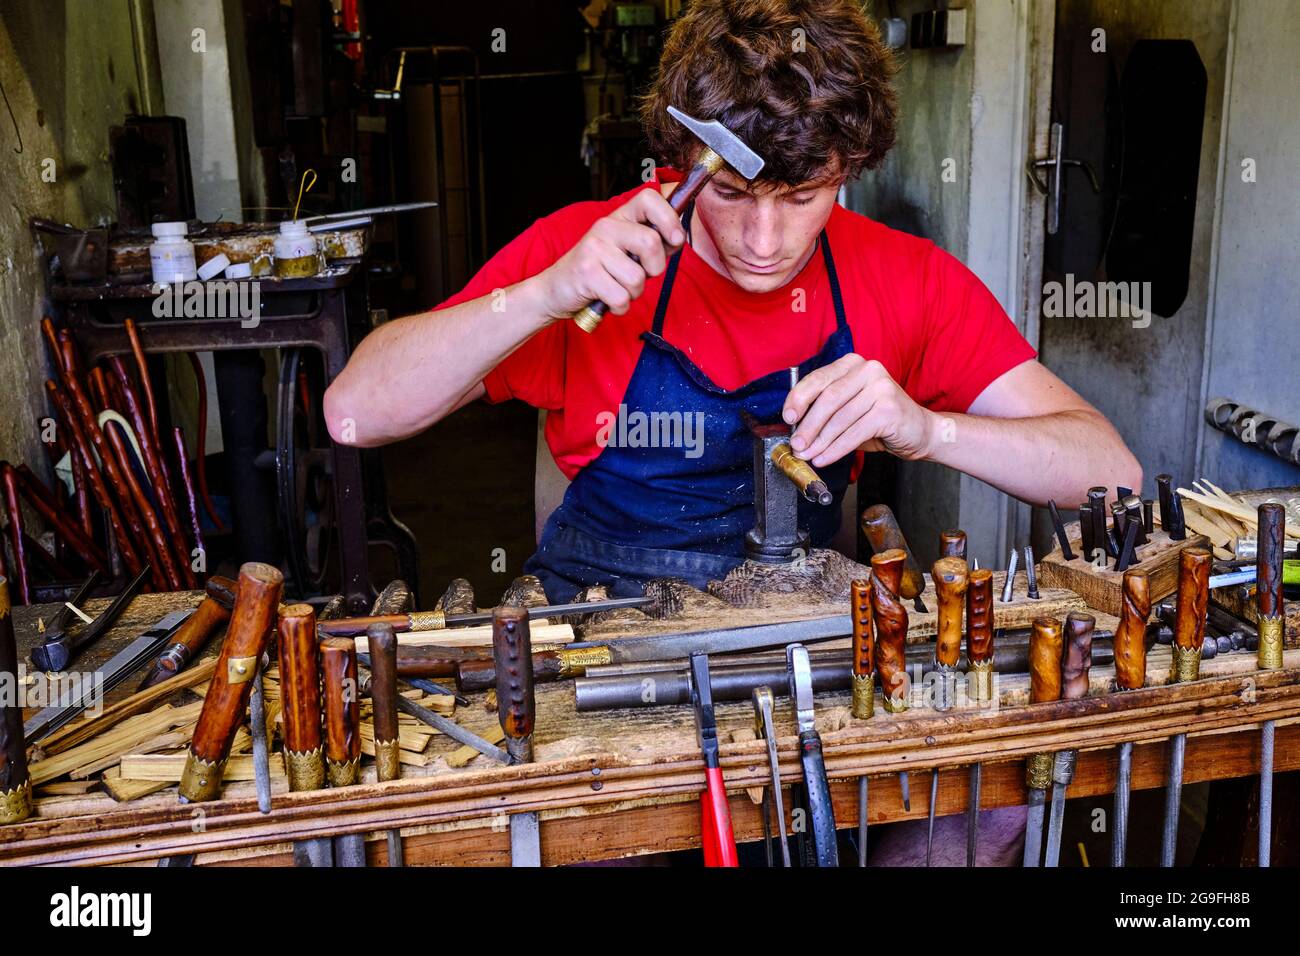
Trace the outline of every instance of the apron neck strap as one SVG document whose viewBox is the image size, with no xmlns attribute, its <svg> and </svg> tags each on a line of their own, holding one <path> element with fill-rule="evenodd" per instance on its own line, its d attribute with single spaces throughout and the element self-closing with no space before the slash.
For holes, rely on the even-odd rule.
<svg viewBox="0 0 1300 956">
<path fill-rule="evenodd" d="M 819 240 L 830 287 L 835 314 L 837 332 L 847 329 L 847 320 L 839 282 L 827 233 L 824 227 L 819 236 Z M 664 322 L 669 302 L 679 267 L 683 249 L 679 249 L 670 259 L 658 299 L 653 319 L 652 332 L 655 336 L 662 337 Z M 693 201 L 685 211 L 682 217 L 682 223 L 689 244 L 694 206 Z"/>
</svg>

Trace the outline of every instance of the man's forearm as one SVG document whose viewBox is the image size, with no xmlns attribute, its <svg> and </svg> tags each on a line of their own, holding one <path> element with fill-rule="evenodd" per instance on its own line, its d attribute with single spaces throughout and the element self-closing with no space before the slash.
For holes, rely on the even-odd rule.
<svg viewBox="0 0 1300 956">
<path fill-rule="evenodd" d="M 1053 498 L 1063 507 L 1076 507 L 1091 486 L 1104 485 L 1113 490 L 1118 485 L 1141 489 L 1142 469 L 1113 427 L 1097 412 L 1072 410 L 1024 418 L 998 418 L 961 414 L 937 414 L 928 458 L 976 477 L 1023 501 L 1040 506 Z"/>
<path fill-rule="evenodd" d="M 401 439 L 420 432 L 459 407 L 493 368 L 551 320 L 542 309 L 533 280 L 526 280 L 496 293 L 443 310 L 405 317 L 383 325 L 363 340 L 345 368 L 327 390 L 324 402 L 325 417 L 331 436 L 341 443 L 370 447 Z"/>
</svg>

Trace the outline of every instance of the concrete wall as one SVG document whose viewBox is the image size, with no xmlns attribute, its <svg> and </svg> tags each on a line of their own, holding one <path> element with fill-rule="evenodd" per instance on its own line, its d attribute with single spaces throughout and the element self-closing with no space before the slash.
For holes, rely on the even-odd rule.
<svg viewBox="0 0 1300 956">
<path fill-rule="evenodd" d="M 1293 422 L 1300 422 L 1300 402 L 1296 358 L 1300 353 L 1300 268 L 1300 204 L 1296 200 L 1295 156 L 1300 155 L 1300 100 L 1296 95 L 1296 72 L 1300 57 L 1300 6 L 1288 0 L 1238 0 L 1229 66 L 1229 90 L 1224 112 L 1224 147 L 1221 158 L 1221 186 L 1209 326 L 1206 384 L 1201 401 L 1191 411 L 1199 416 L 1206 397 L 1229 396 Z M 1246 446 L 1204 424 L 1202 416 L 1199 471 L 1227 489 L 1300 484 L 1300 469 Z M 1243 182 L 1242 161 L 1255 160 L 1257 181 Z"/>
<path fill-rule="evenodd" d="M 130 4 L 125 0 L 6 0 L 0 7 L 0 77 L 15 121 L 0 109 L 0 386 L 0 456 L 44 471 L 46 458 L 39 443 L 38 420 L 47 414 L 42 384 L 48 372 L 38 321 L 46 311 L 42 265 L 27 225 L 30 216 L 41 216 L 82 226 L 108 222 L 115 218 L 115 203 L 108 157 L 108 127 L 140 108 L 140 91 L 132 36 Z"/>
</svg>

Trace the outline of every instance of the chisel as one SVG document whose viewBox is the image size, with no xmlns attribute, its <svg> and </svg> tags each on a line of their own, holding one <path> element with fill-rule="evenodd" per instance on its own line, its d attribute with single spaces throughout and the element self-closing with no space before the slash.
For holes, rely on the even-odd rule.
<svg viewBox="0 0 1300 956">
<path fill-rule="evenodd" d="M 874 713 L 874 672 L 875 668 L 874 627 L 871 602 L 871 582 L 867 579 L 855 579 L 850 584 L 851 607 L 853 622 L 851 715 L 857 719 L 870 719 Z M 866 867 L 868 819 L 868 777 L 864 774 L 859 780 L 858 835 L 859 866 Z"/>
<path fill-rule="evenodd" d="M 898 713 L 908 709 L 908 687 L 906 651 L 906 639 L 908 627 L 908 613 L 900 598 L 899 592 L 907 554 L 899 548 L 875 553 L 871 559 L 872 575 L 871 605 L 876 634 L 875 647 L 876 670 L 880 678 L 882 702 L 887 713 Z M 909 774 L 904 770 L 899 773 L 904 809 L 910 811 Z"/>
<path fill-rule="evenodd" d="M 1210 551 L 1200 548 L 1186 548 L 1180 552 L 1171 682 L 1190 682 L 1198 679 L 1201 650 L 1204 640 L 1208 594 L 1208 581 L 1212 558 Z M 1175 860 L 1178 834 L 1186 734 L 1181 733 L 1172 736 L 1166 780 L 1166 799 L 1160 862 L 1161 867 L 1173 867 Z"/>
<path fill-rule="evenodd" d="M 938 559 L 932 567 L 932 578 L 937 598 L 937 616 L 935 654 L 935 668 L 936 674 L 934 708 L 941 712 L 950 710 L 955 703 L 957 666 L 961 654 L 962 620 L 969 575 L 968 563 L 964 557 L 949 556 Z M 926 866 L 931 864 L 938 783 L 938 768 L 932 769 L 928 816 Z"/>
<path fill-rule="evenodd" d="M 1145 686 L 1146 672 L 1146 626 L 1151 610 L 1148 575 L 1146 571 L 1134 568 L 1125 572 L 1123 580 L 1123 598 L 1119 624 L 1113 640 L 1116 683 L 1118 691 L 1134 690 Z M 1112 867 L 1126 866 L 1127 839 L 1130 797 L 1133 742 L 1125 740 L 1119 747 L 1116 783 L 1114 795 L 1114 818 L 1112 832 Z"/>
<path fill-rule="evenodd" d="M 493 651 L 495 664 L 498 717 L 505 736 L 506 748 L 511 764 L 529 763 L 533 762 L 533 735 L 536 711 L 531 653 L 531 642 L 528 613 L 521 607 L 498 607 L 493 614 Z M 510 821 L 512 867 L 541 867 L 539 823 L 537 813 L 512 813 Z"/>
<path fill-rule="evenodd" d="M 1069 612 L 1065 624 L 1065 647 L 1062 665 L 1062 700 L 1073 700 L 1087 697 L 1089 689 L 1089 670 L 1091 662 L 1091 649 L 1095 620 L 1092 615 L 1080 612 Z M 1056 752 L 1053 763 L 1053 784 L 1045 863 L 1046 867 L 1058 867 L 1067 789 L 1072 779 L 1078 753 L 1074 748 Z"/>
<path fill-rule="evenodd" d="M 790 851 L 785 826 L 785 815 L 773 716 L 774 696 L 770 687 L 765 685 L 754 689 L 752 698 L 755 714 L 755 730 L 758 737 L 766 742 L 768 759 L 771 776 L 771 791 L 764 794 L 762 810 L 765 828 L 768 832 L 766 843 L 769 867 L 773 864 L 771 848 L 770 825 L 769 821 L 774 809 L 783 867 L 791 867 Z"/>
<path fill-rule="evenodd" d="M 1063 639 L 1062 627 L 1059 621 L 1048 617 L 1040 617 L 1033 620 L 1030 648 L 1030 703 L 1040 703 L 1060 700 L 1061 694 L 1061 670 Z M 1028 811 L 1025 834 L 1023 864 L 1026 868 L 1040 866 L 1043 822 L 1047 788 L 1052 784 L 1053 754 L 1048 752 L 1031 754 L 1026 762 L 1026 783 L 1028 790 Z"/>
<path fill-rule="evenodd" d="M 1256 568 L 1256 598 L 1258 614 L 1257 627 L 1259 638 L 1257 661 L 1260 670 L 1280 669 L 1283 665 L 1284 611 L 1283 592 L 1283 570 L 1284 538 L 1286 511 L 1281 503 L 1267 502 L 1257 507 L 1258 553 Z M 1272 719 L 1262 724 L 1261 733 L 1260 800 L 1258 844 L 1258 866 L 1269 867 L 1271 862 L 1273 771 L 1275 724 Z"/>
<path fill-rule="evenodd" d="M 966 596 L 966 616 L 968 679 L 974 699 L 978 704 L 985 705 L 995 700 L 993 676 L 994 652 L 993 601 L 993 573 L 987 569 L 974 569 L 969 575 Z M 970 769 L 967 821 L 967 866 L 976 866 L 977 860 L 979 809 L 982 780 L 982 764 L 976 762 Z"/>
</svg>

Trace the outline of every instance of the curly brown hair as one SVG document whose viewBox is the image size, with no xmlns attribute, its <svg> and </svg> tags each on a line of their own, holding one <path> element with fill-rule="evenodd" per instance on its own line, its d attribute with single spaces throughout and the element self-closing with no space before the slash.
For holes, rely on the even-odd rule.
<svg viewBox="0 0 1300 956">
<path fill-rule="evenodd" d="M 655 82 L 639 106 L 650 147 L 659 160 L 681 170 L 690 168 L 699 142 L 665 112 L 670 104 L 697 118 L 719 120 L 767 160 L 760 178 L 767 184 L 793 185 L 823 179 L 829 171 L 850 178 L 879 164 L 895 141 L 896 101 L 890 80 L 896 68 L 893 56 L 856 0 L 692 0 L 667 36 Z"/>
</svg>

